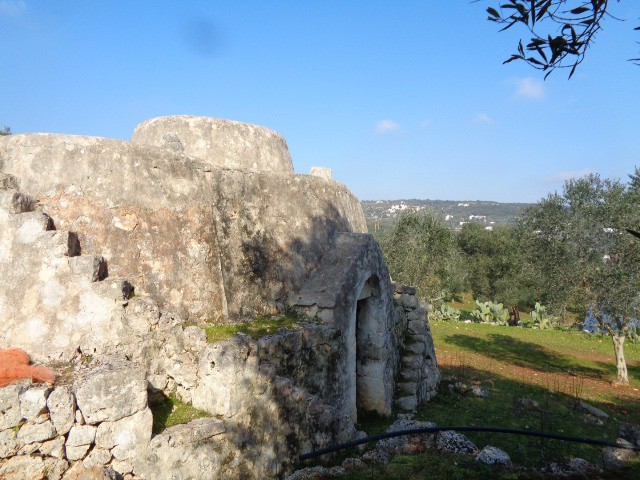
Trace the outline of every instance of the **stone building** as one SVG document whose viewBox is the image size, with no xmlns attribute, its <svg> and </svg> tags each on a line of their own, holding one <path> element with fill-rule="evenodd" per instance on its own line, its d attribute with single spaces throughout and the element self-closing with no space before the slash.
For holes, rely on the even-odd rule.
<svg viewBox="0 0 640 480">
<path fill-rule="evenodd" d="M 295 175 L 285 139 L 267 128 L 219 119 L 175 115 L 145 121 L 136 128 L 131 141 L 53 134 L 29 134 L 0 137 L 0 348 L 22 348 L 35 362 L 52 366 L 59 377 L 53 387 L 22 381 L 0 390 L 0 474 L 10 478 L 69 477 L 70 472 L 112 472 L 127 478 L 275 478 L 288 471 L 298 454 L 356 437 L 357 412 L 376 411 L 387 416 L 395 409 L 410 411 L 433 396 L 439 377 L 426 311 L 418 302 L 413 288 L 392 284 L 379 246 L 367 232 L 361 205 L 346 187 L 332 180 L 326 168 L 309 175 Z M 173 427 L 152 437 L 151 396 L 172 393 L 213 416 Z M 297 310 L 296 324 L 260 338 L 239 334 L 225 341 L 209 343 L 205 331 L 213 325 L 250 324 L 257 316 Z"/>
</svg>

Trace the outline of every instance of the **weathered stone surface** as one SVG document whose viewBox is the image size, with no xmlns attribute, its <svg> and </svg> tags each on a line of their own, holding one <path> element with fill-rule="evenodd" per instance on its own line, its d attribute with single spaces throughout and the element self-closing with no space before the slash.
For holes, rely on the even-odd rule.
<svg viewBox="0 0 640 480">
<path fill-rule="evenodd" d="M 80 446 L 73 446 L 75 447 L 67 446 L 65 447 L 66 455 L 67 460 L 71 461 L 71 462 L 84 459 L 87 454 L 91 446 L 89 445 L 82 445 Z"/>
<path fill-rule="evenodd" d="M 103 422 L 98 426 L 95 441 L 97 447 L 110 450 L 113 456 L 118 460 L 128 460 L 140 455 L 148 446 L 151 436 L 153 418 L 150 410 L 146 407 L 145 409 L 127 417 L 122 418 L 114 422 Z"/>
<path fill-rule="evenodd" d="M 445 453 L 462 454 L 476 454 L 478 451 L 477 447 L 465 436 L 455 431 L 443 431 L 438 433 L 436 440 L 437 449 Z"/>
<path fill-rule="evenodd" d="M 21 427 L 17 435 L 18 440 L 26 444 L 41 442 L 52 439 L 56 436 L 56 431 L 53 425 L 50 421 L 46 421 L 38 424 L 28 423 Z"/>
<path fill-rule="evenodd" d="M 145 458 L 133 458 L 135 475 L 144 478 L 153 478 L 157 480 L 172 480 L 178 478 L 243 478 L 238 475 L 233 475 L 234 468 L 229 463 L 236 464 L 236 469 L 240 461 L 236 459 L 238 452 L 225 452 L 222 444 L 207 442 L 182 445 L 175 447 L 169 446 L 167 436 L 157 440 L 155 436 L 153 446 Z M 224 454 L 228 455 L 226 459 L 227 464 L 223 465 Z M 249 478 L 253 475 L 247 474 L 245 477 Z M 219 437 L 213 437 L 214 440 Z"/>
<path fill-rule="evenodd" d="M 247 335 L 233 337 L 228 340 L 207 346 L 201 356 L 198 369 L 199 381 L 197 388 L 192 392 L 192 402 L 195 407 L 207 410 L 212 413 L 232 417 L 245 408 L 246 403 L 252 400 L 246 396 L 247 387 L 254 385 L 257 378 L 257 343 Z"/>
<path fill-rule="evenodd" d="M 137 126 L 132 138 L 134 143 L 159 147 L 196 158 L 212 166 L 245 170 L 293 173 L 292 162 L 285 139 L 276 132 L 264 127 L 222 119 L 190 116 L 173 116 L 155 118 L 144 122 Z"/>
<path fill-rule="evenodd" d="M 76 447 L 85 445 L 89 445 L 93 444 L 95 440 L 97 427 L 89 425 L 74 425 L 70 430 L 67 438 L 66 445 L 68 447 Z"/>
<path fill-rule="evenodd" d="M 41 454 L 61 459 L 65 456 L 65 436 L 58 436 L 52 440 L 43 442 L 38 449 Z"/>
<path fill-rule="evenodd" d="M 375 465 L 385 465 L 389 462 L 390 456 L 386 451 L 381 448 L 377 448 L 379 449 L 372 450 L 365 453 L 362 458 L 365 463 Z"/>
<path fill-rule="evenodd" d="M 33 134 L 9 136 L 0 140 L 0 156 L 4 161 L 4 171 L 21 178 L 21 187 L 39 199 L 43 208 L 54 218 L 58 229 L 77 233 L 84 253 L 107 258 L 110 276 L 128 278 L 140 293 L 146 294 L 162 305 L 166 304 L 201 319 L 220 320 L 274 310 L 284 293 L 297 290 L 331 244 L 338 232 L 366 232 L 366 224 L 359 202 L 343 185 L 310 176 L 217 168 L 196 159 L 151 146 L 113 140 L 63 135 Z M 46 324 L 56 317 L 48 313 L 41 321 Z M 118 168 L 111 168 L 112 158 L 117 158 Z M 12 236 L 7 235 L 6 242 L 13 243 Z M 70 304 L 66 309 L 75 316 Z M 46 168 L 49 175 L 39 174 Z"/>
<path fill-rule="evenodd" d="M 16 454 L 19 448 L 19 442 L 17 441 L 16 434 L 12 429 L 0 431 L 0 458 L 7 458 Z"/>
<path fill-rule="evenodd" d="M 593 406 L 582 401 L 580 401 L 579 404 L 580 408 L 590 414 L 603 419 L 608 419 L 609 415 L 601 410 Z"/>
<path fill-rule="evenodd" d="M 490 446 L 485 446 L 476 457 L 476 461 L 490 465 L 501 465 L 510 468 L 514 467 L 508 454 L 502 450 L 496 447 Z"/>
<path fill-rule="evenodd" d="M 21 416 L 25 421 L 29 421 L 33 420 L 46 410 L 47 398 L 51 389 L 50 387 L 38 387 L 34 388 L 32 387 L 20 395 L 20 406 Z"/>
<path fill-rule="evenodd" d="M 165 430 L 160 436 L 167 437 L 169 446 L 175 446 L 188 444 L 202 441 L 225 432 L 226 428 L 223 421 L 215 418 L 200 418 L 185 424 L 176 425 Z M 164 439 L 157 439 L 158 442 L 164 441 Z"/>
<path fill-rule="evenodd" d="M 418 403 L 416 395 L 407 395 L 397 399 L 396 403 L 399 408 L 404 411 L 415 411 L 418 405 Z"/>
<path fill-rule="evenodd" d="M 406 435 L 384 439 L 378 442 L 378 448 L 383 450 L 390 454 L 395 455 L 413 454 L 423 452 L 435 445 L 436 433 L 426 433 L 422 434 Z M 436 426 L 435 423 L 401 419 L 395 421 L 387 430 L 387 432 L 425 428 L 431 428 Z"/>
<path fill-rule="evenodd" d="M 75 418 L 75 399 L 72 394 L 70 388 L 66 386 L 56 386 L 47 399 L 47 407 L 49 411 L 50 418 L 58 433 L 62 435 L 66 434 L 72 428 Z"/>
<path fill-rule="evenodd" d="M 107 464 L 112 460 L 112 456 L 109 450 L 104 449 L 96 447 L 92 449 L 88 456 L 83 460 L 83 464 L 86 468 L 90 468 L 96 466 L 102 466 Z M 116 469 L 114 469 L 120 473 L 129 473 L 127 472 L 121 472 Z"/>
<path fill-rule="evenodd" d="M 15 456 L 0 465 L 0 478 L 9 480 L 37 480 L 44 479 L 45 467 L 44 461 L 39 456 Z"/>
<path fill-rule="evenodd" d="M 332 170 L 331 168 L 321 167 L 311 167 L 310 170 L 309 174 L 312 176 L 316 176 L 322 178 L 326 180 L 332 180 Z"/>
<path fill-rule="evenodd" d="M 58 458 L 44 458 L 44 465 L 46 472 L 47 476 L 47 480 L 61 480 L 65 472 L 68 470 L 69 466 L 68 462 L 66 460 Z"/>
<path fill-rule="evenodd" d="M 30 379 L 26 379 L 14 383 L 0 389 L 0 430 L 12 428 L 18 425 L 21 421 L 20 400 L 20 395 L 29 388 L 32 383 Z"/>
<path fill-rule="evenodd" d="M 606 467 L 621 467 L 626 462 L 639 457 L 640 454 L 630 449 L 626 449 L 609 447 L 605 447 L 602 451 L 601 456 L 601 462 Z M 634 445 L 621 438 L 617 438 L 616 444 L 632 447 Z"/>
<path fill-rule="evenodd" d="M 117 480 L 117 474 L 112 468 L 108 467 L 95 466 L 88 468 L 84 467 L 83 462 L 75 462 L 65 473 L 62 480 Z"/>
<path fill-rule="evenodd" d="M 75 394 L 78 406 L 88 424 L 93 424 L 106 421 L 113 422 L 138 412 L 145 408 L 147 404 L 147 396 L 145 371 L 137 365 L 127 362 L 119 362 L 115 360 L 111 363 L 106 363 L 81 373 L 75 381 Z"/>
</svg>

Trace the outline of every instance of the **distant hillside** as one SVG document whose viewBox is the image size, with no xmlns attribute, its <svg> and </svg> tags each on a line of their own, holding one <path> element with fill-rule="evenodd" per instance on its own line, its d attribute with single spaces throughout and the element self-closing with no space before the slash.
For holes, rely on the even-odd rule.
<svg viewBox="0 0 640 480">
<path fill-rule="evenodd" d="M 457 201 L 435 200 L 422 200 L 411 199 L 407 200 L 389 200 L 361 201 L 370 231 L 388 227 L 403 213 L 413 211 L 417 212 L 430 209 L 441 215 L 446 222 L 451 228 L 458 229 L 463 223 L 472 221 L 483 224 L 489 227 L 495 225 L 514 224 L 517 216 L 522 210 L 533 204 L 523 203 L 505 203 L 486 201 Z"/>
</svg>

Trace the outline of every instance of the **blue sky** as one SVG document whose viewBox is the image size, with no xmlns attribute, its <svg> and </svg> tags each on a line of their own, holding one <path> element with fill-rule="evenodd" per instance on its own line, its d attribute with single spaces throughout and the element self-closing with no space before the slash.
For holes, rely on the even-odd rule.
<svg viewBox="0 0 640 480">
<path fill-rule="evenodd" d="M 287 139 L 297 173 L 307 173 L 312 165 L 332 167 L 335 179 L 345 184 L 361 199 L 395 199 L 406 198 L 532 202 L 562 187 L 564 179 L 594 171 L 605 177 L 625 179 L 640 162 L 640 68 L 625 60 L 640 55 L 640 33 L 632 31 L 640 22 L 640 2 L 629 0 L 613 3 L 614 12 L 628 22 L 609 21 L 585 61 L 569 81 L 566 72 L 555 72 L 543 83 L 541 73 L 516 62 L 501 65 L 514 49 L 518 32 L 497 32 L 496 26 L 486 21 L 485 8 L 498 1 L 471 3 L 467 0 L 402 0 L 176 1 L 0 0 L 0 125 L 9 125 L 14 133 L 55 132 L 129 139 L 138 122 L 161 115 L 186 114 L 220 117 L 263 125 L 277 130 Z"/>
</svg>

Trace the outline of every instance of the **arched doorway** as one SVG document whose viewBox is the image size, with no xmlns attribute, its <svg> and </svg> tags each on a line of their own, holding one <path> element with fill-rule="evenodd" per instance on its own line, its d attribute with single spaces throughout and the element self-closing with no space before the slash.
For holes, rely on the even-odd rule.
<svg viewBox="0 0 640 480">
<path fill-rule="evenodd" d="M 382 414 L 388 414 L 388 387 L 385 383 L 385 366 L 383 346 L 384 311 L 381 299 L 380 283 L 378 277 L 374 275 L 368 278 L 361 287 L 353 313 L 349 328 L 350 332 L 348 368 L 348 374 L 351 378 L 350 384 L 351 390 L 349 394 L 354 424 L 356 423 L 358 411 L 376 411 Z"/>
</svg>

